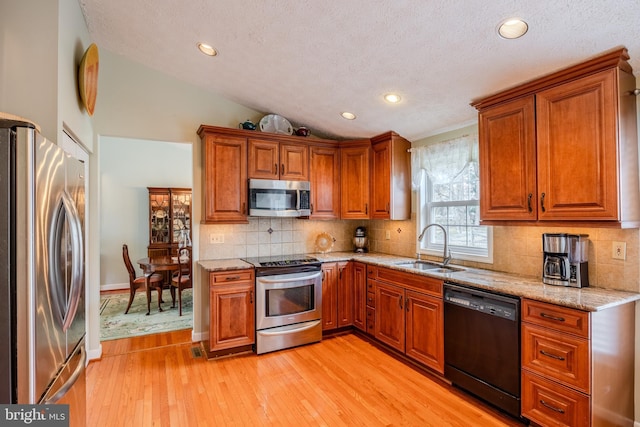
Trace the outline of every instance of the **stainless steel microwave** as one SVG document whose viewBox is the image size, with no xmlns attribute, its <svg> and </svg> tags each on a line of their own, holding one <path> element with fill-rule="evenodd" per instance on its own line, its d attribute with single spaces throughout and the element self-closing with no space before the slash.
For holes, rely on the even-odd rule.
<svg viewBox="0 0 640 427">
<path fill-rule="evenodd" d="M 310 215 L 310 185 L 309 181 L 291 181 L 279 180 L 249 179 L 249 216 L 278 217 L 302 217 Z"/>
</svg>

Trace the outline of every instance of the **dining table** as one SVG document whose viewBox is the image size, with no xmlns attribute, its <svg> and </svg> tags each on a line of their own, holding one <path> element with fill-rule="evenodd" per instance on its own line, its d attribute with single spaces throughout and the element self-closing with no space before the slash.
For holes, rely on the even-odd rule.
<svg viewBox="0 0 640 427">
<path fill-rule="evenodd" d="M 165 256 L 157 256 L 155 257 L 149 257 L 138 259 L 137 262 L 143 271 L 146 278 L 147 310 L 148 308 L 147 315 L 150 315 L 151 295 L 150 277 L 152 273 L 177 271 L 181 266 L 180 265 L 177 257 Z M 163 310 L 161 304 L 163 302 L 162 297 L 163 288 L 170 284 L 166 282 L 160 282 L 160 286 L 155 287 L 158 291 L 158 308 L 161 313 Z"/>
</svg>

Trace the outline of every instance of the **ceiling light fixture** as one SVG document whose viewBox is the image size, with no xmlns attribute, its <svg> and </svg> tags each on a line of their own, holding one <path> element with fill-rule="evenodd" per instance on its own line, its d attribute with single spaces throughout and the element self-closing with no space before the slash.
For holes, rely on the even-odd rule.
<svg viewBox="0 0 640 427">
<path fill-rule="evenodd" d="M 197 44 L 198 49 L 204 54 L 210 56 L 216 56 L 218 52 L 217 53 L 216 49 L 209 45 L 201 42 Z"/>
<path fill-rule="evenodd" d="M 499 36 L 505 39 L 515 39 L 520 37 L 524 35 L 528 30 L 528 24 L 524 21 L 518 18 L 512 18 L 502 22 L 497 29 Z"/>
<path fill-rule="evenodd" d="M 348 112 L 342 112 L 341 115 L 344 118 L 348 120 L 354 120 L 356 117 L 356 115 L 352 113 Z"/>
<path fill-rule="evenodd" d="M 397 94 L 391 93 L 384 95 L 384 98 L 387 102 L 392 103 L 398 103 L 401 101 L 401 97 Z"/>
</svg>

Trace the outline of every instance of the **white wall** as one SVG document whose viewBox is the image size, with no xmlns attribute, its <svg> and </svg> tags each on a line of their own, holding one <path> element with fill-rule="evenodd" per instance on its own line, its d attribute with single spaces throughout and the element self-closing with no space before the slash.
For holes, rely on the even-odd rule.
<svg viewBox="0 0 640 427">
<path fill-rule="evenodd" d="M 171 143 L 167 142 L 108 137 L 101 137 L 100 142 L 100 156 L 101 170 L 100 185 L 101 189 L 100 266 L 100 283 L 102 289 L 129 288 L 128 276 L 122 260 L 122 243 L 128 244 L 130 257 L 140 275 L 140 270 L 134 262 L 138 259 L 147 256 L 147 248 L 149 241 L 148 216 L 148 194 L 147 187 L 172 187 L 191 188 L 193 172 L 192 145 L 188 143 Z"/>
</svg>

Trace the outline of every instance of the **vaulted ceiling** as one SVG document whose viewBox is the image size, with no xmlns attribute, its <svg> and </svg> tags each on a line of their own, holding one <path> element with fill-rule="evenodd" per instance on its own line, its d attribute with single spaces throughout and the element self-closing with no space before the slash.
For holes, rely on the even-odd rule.
<svg viewBox="0 0 640 427">
<path fill-rule="evenodd" d="M 411 141 L 474 123 L 478 116 L 470 101 L 579 62 L 619 46 L 628 47 L 635 76 L 640 72 L 640 0 L 494 0 L 488 1 L 464 0 L 187 0 L 80 0 L 91 37 L 98 46 L 258 111 L 282 115 L 295 126 L 306 125 L 316 135 L 345 138 L 368 137 L 393 129 Z M 496 32 L 499 23 L 515 16 L 528 23 L 528 33 L 514 40 L 501 39 Z M 218 56 L 206 57 L 196 49 L 197 42 L 206 42 L 218 50 Z M 385 103 L 383 95 L 391 92 L 399 94 L 402 100 L 396 104 Z M 350 121 L 340 117 L 343 111 L 353 112 L 358 118 Z"/>
</svg>

